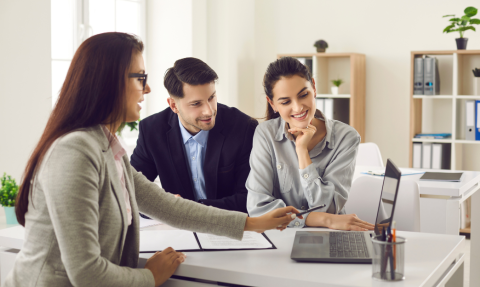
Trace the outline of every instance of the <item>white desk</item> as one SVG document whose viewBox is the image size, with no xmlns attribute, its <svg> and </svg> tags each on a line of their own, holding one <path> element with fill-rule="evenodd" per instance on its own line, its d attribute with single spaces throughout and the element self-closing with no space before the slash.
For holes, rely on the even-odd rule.
<svg viewBox="0 0 480 287">
<path fill-rule="evenodd" d="M 313 286 L 463 286 L 463 268 L 464 256 L 462 251 L 466 240 L 461 236 L 403 232 L 398 232 L 398 235 L 407 238 L 405 260 L 405 281 L 390 283 L 373 280 L 371 276 L 371 264 L 335 264 L 313 263 L 298 263 L 290 259 L 295 232 L 300 229 L 288 229 L 283 231 L 267 231 L 266 233 L 278 249 L 272 250 L 204 252 L 188 252 L 187 259 L 177 270 L 174 275 L 210 281 L 202 283 L 173 279 L 169 280 L 164 286 L 211 286 L 210 282 L 220 282 L 250 286 L 300 286 L 304 287 Z M 24 231 L 23 227 L 19 226 L 0 230 L 0 246 L 19 249 L 23 245 Z M 138 265 L 143 266 L 152 253 L 141 253 Z M 161 225 L 146 228 L 150 229 L 173 229 L 169 226 Z M 5 257 L 11 259 L 8 254 L 0 251 L 0 261 Z M 322 230 L 313 228 L 306 228 L 300 230 Z"/>
<path fill-rule="evenodd" d="M 314 263 L 299 263 L 290 259 L 295 232 L 300 229 L 288 229 L 284 231 L 266 231 L 267 235 L 277 248 L 276 250 L 205 252 L 188 252 L 186 261 L 180 265 L 174 275 L 211 281 L 251 286 L 342 286 L 444 286 L 447 281 L 451 280 L 447 286 L 463 286 L 463 254 L 461 254 L 465 240 L 463 236 L 445 235 L 405 232 L 399 232 L 399 236 L 407 237 L 406 250 L 405 281 L 390 283 L 375 280 L 371 278 L 372 268 L 371 264 L 336 264 Z M 177 279 L 172 279 L 165 286 L 210 286 L 208 282 L 200 283 L 190 282 Z M 140 254 L 140 264 L 144 265 L 146 260 L 153 254 Z M 322 230 L 313 228 L 306 228 L 300 230 Z M 151 228 L 160 229 L 164 227 L 158 226 Z"/>
<path fill-rule="evenodd" d="M 471 207 L 472 211 L 471 222 L 471 249 L 470 282 L 471 286 L 480 286 L 480 251 L 480 193 L 476 193 L 480 188 L 480 172 L 472 171 L 461 171 L 464 173 L 460 182 L 450 182 L 418 181 L 422 174 L 414 175 L 402 176 L 402 180 L 412 180 L 418 182 L 419 186 L 420 200 L 420 227 L 422 232 L 459 235 L 460 227 L 460 204 L 469 197 L 472 197 Z M 371 167 L 357 166 L 355 172 L 354 179 L 363 176 L 370 176 L 361 174 L 361 172 L 371 170 L 378 170 L 378 167 Z M 384 194 L 384 198 L 392 200 L 394 195 Z M 376 176 L 380 181 L 384 178 Z"/>
</svg>

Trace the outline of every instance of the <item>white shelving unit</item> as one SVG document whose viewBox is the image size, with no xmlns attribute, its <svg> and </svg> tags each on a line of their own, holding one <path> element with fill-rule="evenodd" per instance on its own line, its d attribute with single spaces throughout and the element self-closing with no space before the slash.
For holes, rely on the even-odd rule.
<svg viewBox="0 0 480 287">
<path fill-rule="evenodd" d="M 311 74 L 314 80 L 317 93 L 316 97 L 320 99 L 333 99 L 333 119 L 349 124 L 357 130 L 360 135 L 363 143 L 365 138 L 365 106 L 366 78 L 365 54 L 355 53 L 309 53 L 307 54 L 281 54 L 277 55 L 278 58 L 285 57 L 303 58 L 312 60 Z M 335 79 L 342 79 L 343 83 L 340 87 L 338 95 L 329 94 L 333 85 L 331 81 Z"/>
<path fill-rule="evenodd" d="M 411 79 L 410 96 L 411 100 L 410 153 L 410 166 L 412 166 L 412 156 L 413 142 L 424 142 L 447 143 L 451 143 L 451 170 L 480 170 L 480 141 L 475 141 L 465 140 L 465 100 L 480 100 L 480 95 L 473 95 L 473 75 L 471 71 L 474 67 L 480 68 L 480 50 L 457 50 L 455 51 L 420 51 L 411 53 Z M 438 58 L 440 81 L 440 95 L 431 96 L 425 95 L 413 95 L 413 72 L 414 58 L 427 55 Z M 451 133 L 453 138 L 444 140 L 430 139 L 415 139 L 414 135 L 418 133 Z"/>
</svg>

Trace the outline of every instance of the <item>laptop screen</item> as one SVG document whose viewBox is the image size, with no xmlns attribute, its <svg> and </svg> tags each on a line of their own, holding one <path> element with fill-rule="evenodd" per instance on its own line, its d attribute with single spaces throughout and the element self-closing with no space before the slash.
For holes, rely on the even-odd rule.
<svg viewBox="0 0 480 287">
<path fill-rule="evenodd" d="M 401 172 L 392 161 L 388 158 L 387 162 L 382 190 L 380 194 L 380 200 L 378 208 L 375 226 L 375 234 L 380 235 L 383 228 L 387 228 L 391 224 L 394 214 L 395 207 L 398 189 L 400 181 L 401 176 Z M 387 214 L 387 219 L 382 219 L 380 215 L 382 214 L 381 209 L 383 207 L 381 202 L 382 200 L 382 196 L 384 192 L 394 194 L 394 198 L 393 205 L 391 210 L 391 214 Z"/>
</svg>

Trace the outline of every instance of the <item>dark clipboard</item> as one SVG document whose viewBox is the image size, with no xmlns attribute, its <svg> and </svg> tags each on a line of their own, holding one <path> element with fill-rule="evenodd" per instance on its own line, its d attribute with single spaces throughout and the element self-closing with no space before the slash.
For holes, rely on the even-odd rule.
<svg viewBox="0 0 480 287">
<path fill-rule="evenodd" d="M 265 233 L 261 233 L 265 238 L 272 246 L 273 247 L 263 248 L 244 248 L 236 249 L 238 248 L 232 249 L 203 249 L 199 240 L 196 232 L 193 232 L 196 240 L 199 247 L 199 249 L 192 249 L 176 250 L 174 251 L 181 252 L 195 252 L 216 251 L 233 251 L 254 250 L 258 250 L 273 249 L 277 249 L 275 245 L 273 243 L 268 237 Z M 154 253 L 162 250 L 158 250 L 156 251 L 141 251 L 138 253 Z"/>
</svg>

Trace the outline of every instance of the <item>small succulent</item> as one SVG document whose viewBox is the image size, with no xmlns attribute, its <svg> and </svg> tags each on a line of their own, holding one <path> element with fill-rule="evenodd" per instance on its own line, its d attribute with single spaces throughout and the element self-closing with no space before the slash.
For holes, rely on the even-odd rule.
<svg viewBox="0 0 480 287">
<path fill-rule="evenodd" d="M 334 80 L 330 81 L 332 82 L 334 86 L 339 87 L 343 82 L 343 80 L 341 79 L 336 79 L 338 80 Z"/>
<path fill-rule="evenodd" d="M 1 183 L 0 192 L 0 204 L 5 207 L 11 207 L 15 206 L 15 201 L 18 191 L 19 187 L 16 183 L 15 179 L 12 179 L 11 176 L 7 176 L 5 172 L 2 178 L 0 178 Z"/>
<path fill-rule="evenodd" d="M 318 48 L 317 49 L 317 52 L 325 52 L 326 48 L 328 48 L 328 43 L 326 41 L 322 40 L 319 40 L 314 43 L 314 47 Z"/>
</svg>

